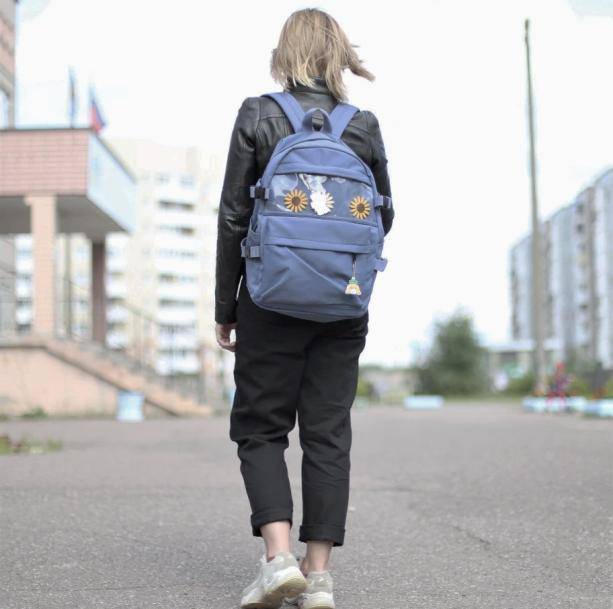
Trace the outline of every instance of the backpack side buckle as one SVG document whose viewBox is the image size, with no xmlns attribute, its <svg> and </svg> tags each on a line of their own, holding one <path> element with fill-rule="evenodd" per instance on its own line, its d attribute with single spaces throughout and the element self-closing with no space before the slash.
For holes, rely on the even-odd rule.
<svg viewBox="0 0 613 609">
<path fill-rule="evenodd" d="M 254 185 L 250 187 L 250 197 L 254 199 L 267 200 L 270 195 L 270 189 L 262 187 L 263 186 Z"/>
<path fill-rule="evenodd" d="M 378 195 L 376 199 L 375 206 L 376 207 L 382 207 L 386 209 L 392 209 L 393 205 L 392 198 L 388 196 L 382 195 Z"/>
</svg>

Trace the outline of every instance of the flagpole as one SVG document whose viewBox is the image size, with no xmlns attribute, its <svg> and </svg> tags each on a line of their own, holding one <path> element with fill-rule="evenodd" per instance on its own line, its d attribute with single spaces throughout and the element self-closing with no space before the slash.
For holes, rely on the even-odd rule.
<svg viewBox="0 0 613 609">
<path fill-rule="evenodd" d="M 70 338 L 72 334 L 73 304 L 72 275 L 72 242 L 70 233 L 65 233 L 64 238 L 64 327 L 66 336 Z M 72 65 L 69 69 L 69 84 L 68 117 L 70 129 L 74 129 L 76 125 L 77 101 L 77 88 L 75 71 Z"/>
<path fill-rule="evenodd" d="M 546 391 L 546 367 L 544 345 L 543 306 L 543 287 L 541 251 L 541 239 L 538 200 L 534 116 L 534 105 L 532 81 L 530 42 L 530 19 L 525 19 L 525 38 L 527 78 L 528 124 L 529 128 L 531 195 L 532 243 L 532 313 L 534 346 L 533 355 L 534 377 L 534 390 L 536 394 L 543 395 Z"/>
<path fill-rule="evenodd" d="M 68 109 L 69 117 L 69 124 L 71 128 L 75 128 L 76 119 L 77 103 L 76 80 L 74 70 L 71 66 L 69 69 L 69 111 Z"/>
</svg>

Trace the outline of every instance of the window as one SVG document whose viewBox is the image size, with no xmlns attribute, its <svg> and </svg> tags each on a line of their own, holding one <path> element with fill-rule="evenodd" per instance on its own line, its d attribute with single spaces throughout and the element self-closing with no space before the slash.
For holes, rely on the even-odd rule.
<svg viewBox="0 0 613 609">
<path fill-rule="evenodd" d="M 4 91 L 0 90 L 0 129 L 8 127 L 9 121 L 9 102 L 8 95 Z"/>
<path fill-rule="evenodd" d="M 157 250 L 158 255 L 166 257 L 188 259 L 192 259 L 196 257 L 195 252 L 184 251 L 164 248 L 161 248 Z"/>
</svg>

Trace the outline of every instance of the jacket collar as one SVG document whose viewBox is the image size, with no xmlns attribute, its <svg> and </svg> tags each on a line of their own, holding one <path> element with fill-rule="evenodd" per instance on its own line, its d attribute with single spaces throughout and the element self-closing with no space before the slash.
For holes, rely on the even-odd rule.
<svg viewBox="0 0 613 609">
<path fill-rule="evenodd" d="M 332 95 L 330 91 L 327 86 L 325 79 L 320 77 L 316 77 L 312 80 L 314 81 L 313 86 L 307 86 L 299 83 L 295 85 L 291 84 L 288 86 L 288 90 L 299 92 L 303 92 L 319 94 Z"/>
</svg>

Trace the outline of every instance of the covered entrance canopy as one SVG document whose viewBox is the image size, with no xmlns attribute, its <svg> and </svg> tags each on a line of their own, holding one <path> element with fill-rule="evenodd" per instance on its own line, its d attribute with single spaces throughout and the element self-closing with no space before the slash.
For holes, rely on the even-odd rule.
<svg viewBox="0 0 613 609">
<path fill-rule="evenodd" d="M 0 234 L 33 233 L 33 332 L 43 334 L 53 334 L 55 326 L 55 236 L 61 233 L 84 233 L 92 240 L 92 326 L 95 340 L 104 340 L 105 328 L 105 236 L 110 232 L 133 231 L 135 221 L 136 184 L 132 174 L 95 133 L 89 129 L 60 128 L 56 129 L 12 129 L 0 130 Z"/>
</svg>

